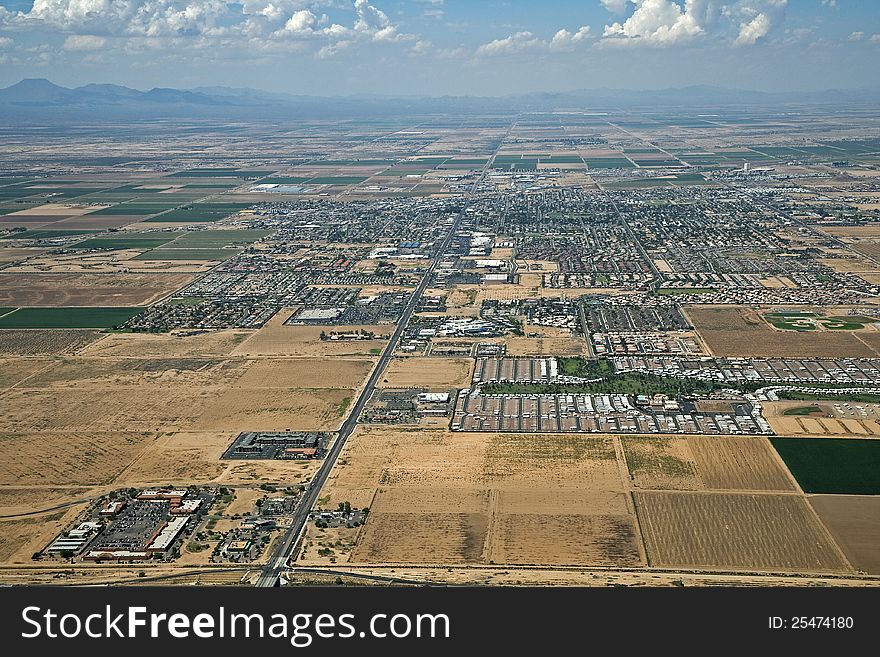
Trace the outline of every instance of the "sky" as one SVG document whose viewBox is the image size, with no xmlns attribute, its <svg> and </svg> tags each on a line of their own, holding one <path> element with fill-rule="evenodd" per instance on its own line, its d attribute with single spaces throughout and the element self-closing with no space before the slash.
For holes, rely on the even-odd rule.
<svg viewBox="0 0 880 657">
<path fill-rule="evenodd" d="M 189 88 L 220 85 L 311 95 L 497 95 L 607 88 L 652 89 L 702 85 L 761 90 L 790 91 L 874 87 L 880 83 L 880 2 L 869 0 L 145 0 L 0 0 L 0 87 L 28 77 L 44 77 L 67 87 L 90 83 L 115 83 L 141 89 L 156 87 Z"/>
</svg>

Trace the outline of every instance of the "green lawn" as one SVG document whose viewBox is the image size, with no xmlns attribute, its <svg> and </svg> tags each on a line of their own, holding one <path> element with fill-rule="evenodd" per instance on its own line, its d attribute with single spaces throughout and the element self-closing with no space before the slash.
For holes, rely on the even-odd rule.
<svg viewBox="0 0 880 657">
<path fill-rule="evenodd" d="M 880 440 L 823 438 L 770 438 L 771 443 L 781 456 L 804 491 L 810 493 L 880 495 Z"/>
<path fill-rule="evenodd" d="M 796 407 L 785 410 L 783 414 L 787 416 L 801 416 L 814 414 L 823 412 L 820 406 L 811 405 L 811 406 Z"/>
</svg>

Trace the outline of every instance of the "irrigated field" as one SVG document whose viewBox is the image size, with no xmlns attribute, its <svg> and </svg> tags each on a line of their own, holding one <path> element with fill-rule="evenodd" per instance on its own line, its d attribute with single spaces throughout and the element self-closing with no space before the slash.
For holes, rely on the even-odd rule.
<svg viewBox="0 0 880 657">
<path fill-rule="evenodd" d="M 654 566 L 759 570 L 850 571 L 849 567 L 803 498 L 796 495 L 637 492 L 634 496 L 650 564 Z"/>
<path fill-rule="evenodd" d="M 803 490 L 808 493 L 822 493 L 880 495 L 880 441 L 871 439 L 799 438 L 772 438 L 771 442 L 787 465 Z"/>
</svg>

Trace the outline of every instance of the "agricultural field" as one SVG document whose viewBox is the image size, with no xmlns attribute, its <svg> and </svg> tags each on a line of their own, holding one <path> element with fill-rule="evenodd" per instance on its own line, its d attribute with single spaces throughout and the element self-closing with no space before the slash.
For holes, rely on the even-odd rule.
<svg viewBox="0 0 880 657">
<path fill-rule="evenodd" d="M 115 306 L 119 307 L 148 305 L 170 294 L 191 281 L 193 277 L 183 274 L 117 274 L 112 276 L 97 274 L 45 274 L 17 273 L 13 274 L 0 274 L 0 305 L 12 307 L 29 306 L 80 307 Z"/>
<path fill-rule="evenodd" d="M 803 490 L 807 493 L 822 493 L 876 495 L 880 494 L 880 441 L 865 439 L 776 438 L 770 438 L 771 442 L 789 468 Z"/>
<path fill-rule="evenodd" d="M 29 307 L 19 308 L 0 317 L 0 329 L 56 329 L 111 328 L 120 326 L 127 320 L 140 312 L 141 308 L 121 307 L 97 307 Z"/>
<path fill-rule="evenodd" d="M 880 496 L 812 495 L 807 499 L 843 551 L 849 561 L 856 569 L 874 575 L 880 574 L 880 552 L 876 549 L 880 541 Z"/>
<path fill-rule="evenodd" d="M 650 566 L 693 568 L 714 568 L 755 571 L 802 570 L 814 572 L 846 572 L 851 570 L 841 553 L 802 497 L 791 495 L 769 495 L 765 494 L 638 492 L 634 494 Z"/>
</svg>

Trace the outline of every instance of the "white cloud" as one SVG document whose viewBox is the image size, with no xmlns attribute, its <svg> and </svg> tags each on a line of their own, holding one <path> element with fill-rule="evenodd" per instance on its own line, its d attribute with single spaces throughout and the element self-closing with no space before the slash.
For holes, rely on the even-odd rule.
<svg viewBox="0 0 880 657">
<path fill-rule="evenodd" d="M 561 29 L 554 35 L 549 44 L 550 49 L 563 51 L 572 50 L 579 45 L 585 43 L 589 38 L 591 30 L 589 26 L 581 26 L 577 32 L 573 33 L 565 29 Z"/>
<path fill-rule="evenodd" d="M 860 41 L 864 39 L 865 33 L 861 31 L 854 31 L 849 35 L 848 40 L 851 41 Z"/>
<path fill-rule="evenodd" d="M 870 38 L 869 40 L 873 43 L 880 43 L 880 34 L 873 34 Z"/>
<path fill-rule="evenodd" d="M 0 51 L 10 49 L 14 44 L 13 39 L 8 37 L 0 37 Z"/>
<path fill-rule="evenodd" d="M 103 49 L 106 45 L 107 39 L 101 36 L 89 35 L 69 35 L 66 39 L 63 45 L 63 50 L 74 52 L 80 52 L 95 51 Z"/>
<path fill-rule="evenodd" d="M 697 13 L 691 10 L 693 3 L 689 0 L 683 9 L 678 3 L 671 0 L 640 0 L 631 16 L 624 23 L 616 22 L 605 26 L 603 36 L 610 39 L 633 40 L 654 45 L 671 45 L 690 40 L 704 32 L 698 20 Z"/>
<path fill-rule="evenodd" d="M 502 39 L 497 39 L 478 47 L 476 51 L 476 56 L 488 56 L 512 54 L 526 50 L 541 47 L 544 43 L 532 33 L 527 31 L 521 31 Z"/>
<path fill-rule="evenodd" d="M 765 37 L 768 33 L 771 27 L 771 22 L 769 18 L 766 14 L 760 13 L 751 20 L 741 24 L 739 33 L 734 43 L 739 46 L 744 45 L 754 45 L 758 39 Z"/>
<path fill-rule="evenodd" d="M 531 50 L 546 50 L 564 52 L 571 51 L 588 42 L 591 33 L 590 26 L 582 26 L 574 33 L 564 28 L 557 31 L 549 41 L 540 38 L 531 32 L 525 31 L 518 32 L 505 38 L 493 40 L 478 47 L 475 52 L 476 57 L 502 55 L 509 55 Z"/>
<path fill-rule="evenodd" d="M 127 47 L 133 41 L 135 48 L 160 48 L 195 49 L 248 47 L 266 50 L 285 48 L 295 52 L 312 43 L 317 56 L 329 56 L 357 42 L 392 42 L 418 40 L 415 35 L 403 34 L 385 12 L 367 0 L 243 0 L 236 2 L 225 0 L 36 0 L 29 11 L 11 12 L 0 6 L 0 30 L 37 31 L 42 35 L 52 32 L 67 36 L 123 37 L 113 41 Z M 327 16 L 320 13 L 321 6 L 349 12 L 352 21 L 347 25 L 331 24 Z"/>
<path fill-rule="evenodd" d="M 645 45 L 657 47 L 675 46 L 709 38 L 727 40 L 737 45 L 753 44 L 770 33 L 783 19 L 788 0 L 732 0 L 728 3 L 721 0 L 630 0 L 625 4 L 624 11 L 632 4 L 632 12 L 623 22 L 617 21 L 605 26 L 602 41 L 603 45 Z M 620 10 L 621 4 L 612 2 L 610 6 L 603 2 L 609 10 Z"/>
</svg>

